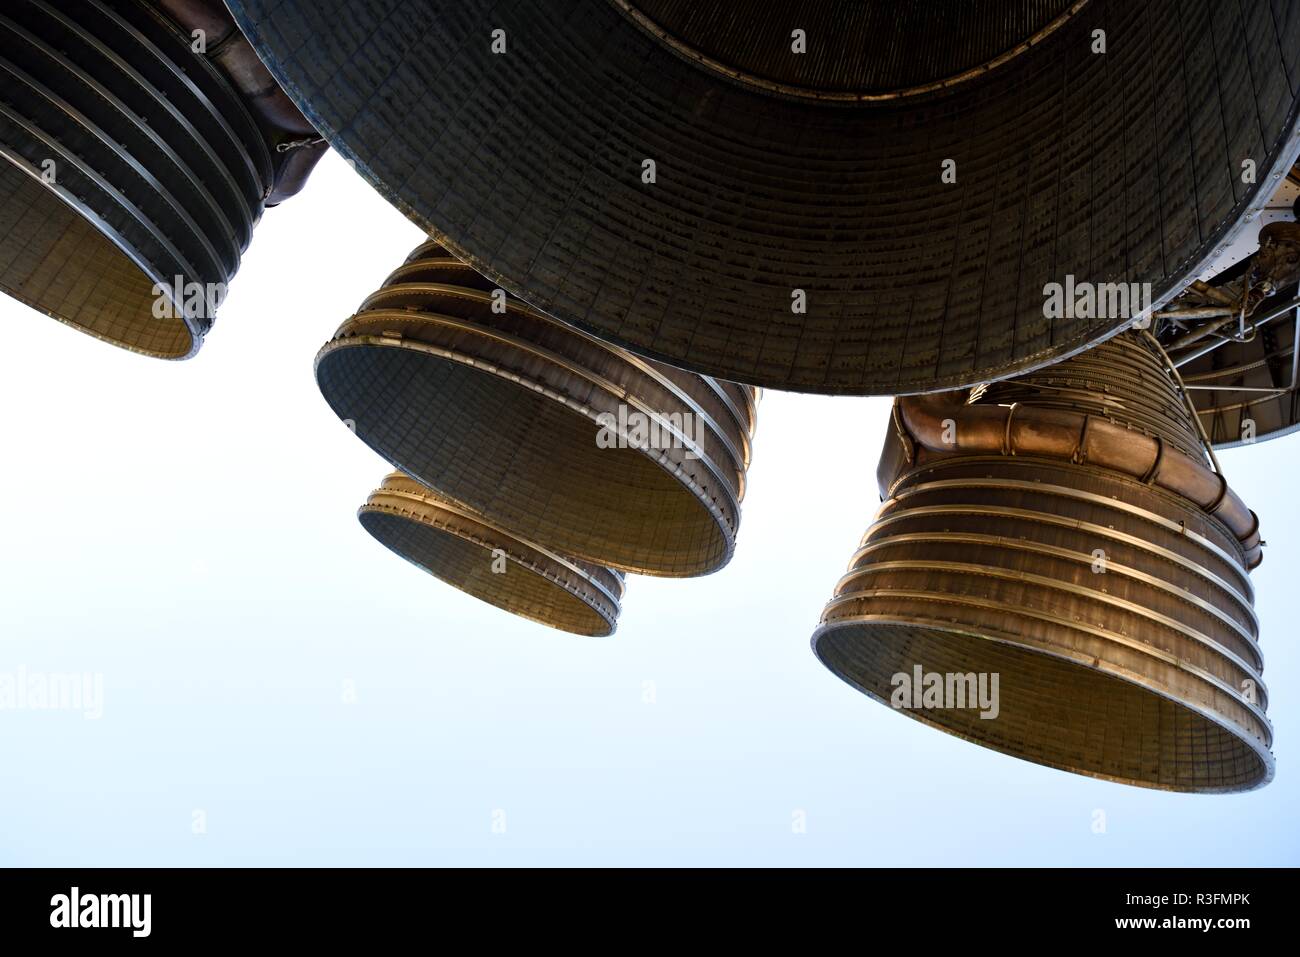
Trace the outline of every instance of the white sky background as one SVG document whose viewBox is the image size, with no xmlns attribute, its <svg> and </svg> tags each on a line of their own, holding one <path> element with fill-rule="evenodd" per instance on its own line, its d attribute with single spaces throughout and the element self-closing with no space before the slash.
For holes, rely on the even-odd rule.
<svg viewBox="0 0 1300 957">
<path fill-rule="evenodd" d="M 1269 547 L 1256 577 L 1279 774 L 1267 789 L 1238 797 L 1174 795 L 1113 785 L 1030 765 L 930 730 L 862 697 L 818 665 L 807 644 L 820 612 L 878 504 L 874 475 L 888 402 L 766 393 L 736 559 L 719 574 L 685 582 L 631 577 L 619 632 L 611 639 L 579 639 L 510 617 L 422 574 L 369 539 L 353 513 L 389 468 L 334 418 L 312 376 L 314 352 L 421 239 L 421 234 L 331 154 L 302 194 L 266 214 L 199 357 L 180 364 L 140 358 L 97 342 L 0 296 L 0 451 L 0 671 L 102 672 L 103 718 L 58 711 L 0 711 L 0 864 L 654 863 L 659 864 L 1300 864 L 1300 653 L 1296 652 L 1299 435 L 1221 456 L 1234 486 L 1261 517 Z M 807 834 L 791 833 L 794 811 L 806 813 Z M 656 703 L 643 704 L 643 682 L 654 681 Z M 1093 833 L 1096 810 L 1106 812 L 1106 833 Z M 498 809 L 507 830 L 492 833 Z"/>
</svg>

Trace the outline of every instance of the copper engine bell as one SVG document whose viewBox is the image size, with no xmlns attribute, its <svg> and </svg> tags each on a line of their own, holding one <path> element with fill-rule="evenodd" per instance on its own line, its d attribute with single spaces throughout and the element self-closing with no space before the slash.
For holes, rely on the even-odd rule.
<svg viewBox="0 0 1300 957">
<path fill-rule="evenodd" d="M 812 645 L 822 664 L 861 691 L 925 723 L 990 748 L 1050 766 L 1120 782 L 1185 791 L 1238 791 L 1266 783 L 1274 772 L 1250 569 L 1261 560 L 1258 521 L 1215 469 L 1160 349 L 1145 334 L 1127 333 L 1041 372 L 978 388 L 969 393 L 897 399 L 878 475 L 884 503 L 823 614 Z M 968 691 L 984 676 L 996 675 L 1000 699 L 990 717 L 968 700 L 921 707 L 894 692 L 918 673 L 960 677 Z"/>
</svg>

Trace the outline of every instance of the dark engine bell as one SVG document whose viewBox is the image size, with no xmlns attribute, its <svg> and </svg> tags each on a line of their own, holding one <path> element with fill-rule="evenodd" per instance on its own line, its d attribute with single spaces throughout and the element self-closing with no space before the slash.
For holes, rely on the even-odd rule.
<svg viewBox="0 0 1300 957">
<path fill-rule="evenodd" d="M 878 474 L 884 503 L 823 615 L 812 645 L 821 662 L 857 689 L 923 722 L 986 747 L 1049 766 L 1124 783 L 1184 791 L 1239 791 L 1265 784 L 1274 772 L 1250 569 L 1261 559 L 1257 521 L 1219 474 L 1159 347 L 1144 334 L 1124 333 L 1087 352 L 1043 371 L 958 394 L 899 399 Z M 966 701 L 898 692 L 933 674 L 932 687 L 958 688 Z M 981 710 L 964 693 L 994 676 L 998 700 Z"/>
<path fill-rule="evenodd" d="M 1256 212 L 1300 151 L 1300 19 L 1266 0 L 1132 3 L 1073 0 L 934 2 L 930 0 L 754 0 L 229 0 L 235 17 L 278 79 L 321 132 L 395 205 L 498 286 L 565 322 L 656 360 L 737 382 L 817 393 L 903 394 L 964 387 L 1050 364 L 1118 331 L 1130 316 L 1043 316 L 1041 289 L 1071 273 L 1099 283 L 1149 283 L 1156 309 L 1184 287 Z"/>
<path fill-rule="evenodd" d="M 151 356 L 179 360 L 197 352 L 266 205 L 277 203 L 297 189 L 325 148 L 312 128 L 274 83 L 218 0 L 12 0 L 0 12 L 0 290 L 50 316 L 115 345 Z"/>
</svg>

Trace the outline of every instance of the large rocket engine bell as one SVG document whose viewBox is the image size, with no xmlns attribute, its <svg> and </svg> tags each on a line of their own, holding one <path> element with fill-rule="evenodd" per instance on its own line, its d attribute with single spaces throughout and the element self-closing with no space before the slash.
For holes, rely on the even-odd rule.
<svg viewBox="0 0 1300 957">
<path fill-rule="evenodd" d="M 963 0 L 807 0 L 230 0 L 231 10 L 272 71 L 314 124 L 389 200 L 493 282 L 546 313 L 641 354 L 698 372 L 767 387 L 824 393 L 900 394 L 959 388 L 1047 365 L 1117 332 L 1127 316 L 1043 317 L 1041 289 L 1070 273 L 1097 282 L 1150 283 L 1155 308 L 1181 290 L 1260 207 L 1300 152 L 1300 20 L 1288 4 L 1207 0 L 1131 3 L 1092 0 Z"/>
<path fill-rule="evenodd" d="M 929 725 L 997 750 L 1049 766 L 1131 784 L 1186 791 L 1238 791 L 1261 785 L 1272 777 L 1271 733 L 1248 569 L 1260 561 L 1258 522 L 1218 472 L 1162 352 L 1146 334 L 1128 332 L 1049 369 L 975 389 L 967 396 L 942 395 L 899 399 L 878 474 L 884 503 L 829 603 L 812 643 L 824 665 L 858 689 Z M 940 696 L 925 701 L 898 689 L 930 674 L 963 692 L 996 674 L 1000 700 L 990 709 Z"/>
</svg>

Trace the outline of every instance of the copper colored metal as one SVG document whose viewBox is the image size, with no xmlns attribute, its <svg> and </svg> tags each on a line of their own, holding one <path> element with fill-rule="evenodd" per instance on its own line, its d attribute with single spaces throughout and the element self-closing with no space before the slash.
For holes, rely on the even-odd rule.
<svg viewBox="0 0 1300 957">
<path fill-rule="evenodd" d="M 939 401 L 899 400 L 879 472 L 885 501 L 824 612 L 812 644 L 819 659 L 841 678 L 875 699 L 901 707 L 911 717 L 978 744 L 1048 766 L 1124 783 L 1183 791 L 1239 791 L 1265 784 L 1273 774 L 1272 739 L 1248 566 L 1259 560 L 1258 524 L 1224 485 L 1216 502 L 1203 497 L 1215 484 L 1192 482 L 1195 469 L 1209 470 L 1209 458 L 1194 448 L 1195 425 L 1158 351 L 1144 337 L 1127 333 L 1040 375 L 1024 377 Z M 919 666 L 924 674 L 998 676 L 999 698 L 995 718 L 945 698 L 942 706 L 915 708 L 895 690 Z"/>
<path fill-rule="evenodd" d="M 953 389 L 1038 368 L 1077 353 L 1126 326 L 1132 316 L 1044 316 L 1042 288 L 1072 275 L 1092 283 L 1149 283 L 1156 310 L 1180 291 L 1241 231 L 1300 152 L 1300 19 L 1265 1 L 1136 3 L 1064 0 L 808 0 L 229 0 L 236 18 L 283 87 L 335 147 L 394 205 L 499 286 L 553 316 L 640 354 L 701 373 L 774 388 L 833 394 L 908 394 Z"/>
<path fill-rule="evenodd" d="M 904 397 L 897 401 L 897 415 L 911 440 L 920 444 L 919 461 L 952 453 L 1030 455 L 1099 466 L 1164 489 L 1190 501 L 1224 523 L 1238 539 L 1252 568 L 1262 560 L 1258 518 L 1229 487 L 1225 477 L 1212 468 L 1185 401 L 1180 398 L 1158 352 L 1137 334 L 1125 333 L 1078 357 L 1033 374 L 973 389 L 959 420 L 951 419 L 950 397 L 930 396 Z M 882 494 L 897 477 L 889 450 L 877 470 Z M 944 439 L 947 421 L 960 421 L 949 442 Z"/>
<path fill-rule="evenodd" d="M 399 469 L 523 539 L 593 563 L 649 575 L 688 576 L 708 573 L 724 565 L 733 554 L 756 414 L 757 390 L 660 366 L 574 330 L 509 297 L 432 241 L 417 248 L 318 354 L 315 371 L 323 394 L 339 417 L 350 422 L 357 435 Z M 634 433 L 637 423 L 656 426 L 658 436 Z"/>
<path fill-rule="evenodd" d="M 312 129 L 275 85 L 220 3 L 125 0 L 15 0 L 0 9 L 0 290 L 64 323 L 126 349 L 159 358 L 184 359 L 197 352 L 265 207 L 298 188 L 323 144 L 292 159 L 276 149 Z M 195 51 L 194 29 L 205 29 L 206 55 Z"/>
<path fill-rule="evenodd" d="M 462 504 L 452 501 L 399 472 L 393 472 L 358 511 L 359 522 L 381 544 L 436 577 L 474 597 L 519 616 L 564 631 L 587 636 L 608 636 L 615 631 L 624 589 L 623 576 L 620 572 L 563 557 L 540 545 L 527 542 L 485 520 Z"/>
</svg>

